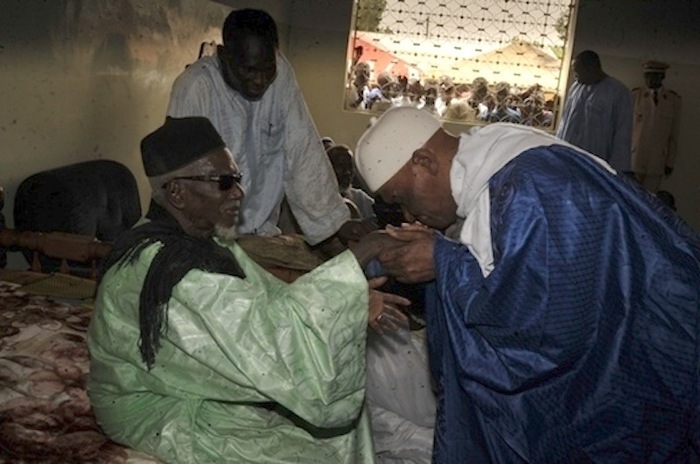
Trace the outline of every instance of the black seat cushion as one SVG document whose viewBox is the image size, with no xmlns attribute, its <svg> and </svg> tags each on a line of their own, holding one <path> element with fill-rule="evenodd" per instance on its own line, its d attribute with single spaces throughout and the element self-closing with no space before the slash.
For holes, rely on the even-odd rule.
<svg viewBox="0 0 700 464">
<path fill-rule="evenodd" d="M 19 186 L 15 196 L 14 207 L 14 218 L 15 228 L 19 230 L 46 232 L 64 232 L 92 236 L 102 241 L 111 242 L 122 232 L 132 227 L 141 216 L 141 209 L 137 184 L 133 175 L 125 165 L 111 160 L 92 160 L 37 173 L 25 179 Z M 56 270 L 51 266 L 44 271 Z M 27 260 L 31 259 L 28 253 Z"/>
</svg>

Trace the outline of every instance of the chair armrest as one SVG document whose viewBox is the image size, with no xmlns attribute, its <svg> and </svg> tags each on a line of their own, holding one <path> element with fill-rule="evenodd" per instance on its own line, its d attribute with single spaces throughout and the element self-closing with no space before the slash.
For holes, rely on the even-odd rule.
<svg viewBox="0 0 700 464">
<path fill-rule="evenodd" d="M 68 273 L 67 260 L 83 263 L 93 263 L 93 277 L 96 277 L 96 262 L 108 255 L 112 247 L 110 243 L 98 241 L 93 237 L 82 235 L 58 232 L 47 232 L 20 231 L 13 229 L 2 229 L 0 233 L 0 247 L 11 249 L 26 249 L 31 250 L 34 257 L 31 264 L 31 271 L 41 272 L 41 265 L 38 257 L 41 255 L 62 260 L 61 272 Z"/>
</svg>

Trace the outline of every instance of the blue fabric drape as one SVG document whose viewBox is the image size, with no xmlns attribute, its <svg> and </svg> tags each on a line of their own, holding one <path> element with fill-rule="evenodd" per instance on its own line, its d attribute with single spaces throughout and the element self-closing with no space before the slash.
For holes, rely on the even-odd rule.
<svg viewBox="0 0 700 464">
<path fill-rule="evenodd" d="M 532 462 L 694 462 L 691 443 L 700 448 L 698 349 L 700 322 L 700 240 L 671 210 L 626 178 L 612 176 L 589 158 L 561 146 L 533 148 L 513 160 L 490 180 L 491 226 L 495 263 L 494 270 L 486 279 L 465 245 L 439 236 L 435 248 L 436 281 L 427 294 L 430 359 L 438 390 L 438 411 L 434 456 L 435 463 Z"/>
</svg>

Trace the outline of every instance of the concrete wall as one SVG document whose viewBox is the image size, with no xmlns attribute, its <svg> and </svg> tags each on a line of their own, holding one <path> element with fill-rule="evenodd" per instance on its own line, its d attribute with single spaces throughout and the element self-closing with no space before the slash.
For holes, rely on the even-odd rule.
<svg viewBox="0 0 700 464">
<path fill-rule="evenodd" d="M 124 162 L 138 178 L 144 208 L 149 192 L 142 172 L 138 147 L 141 138 L 162 122 L 172 81 L 185 65 L 195 60 L 201 41 L 220 40 L 220 26 L 231 7 L 258 7 L 267 9 L 278 21 L 283 49 L 296 69 L 298 79 L 320 133 L 353 146 L 369 121 L 369 115 L 343 111 L 343 82 L 352 0 L 221 0 L 217 2 L 206 0 L 3 0 L 0 21 L 0 183 L 6 191 L 5 214 L 11 226 L 14 192 L 22 179 L 38 171 L 88 159 L 105 158 Z M 700 155 L 696 153 L 700 132 L 693 129 L 693 121 L 700 120 L 700 60 L 700 2 L 693 0 L 581 0 L 574 52 L 589 48 L 600 53 L 605 69 L 631 87 L 643 85 L 641 63 L 651 58 L 667 61 L 670 65 L 665 84 L 683 96 L 681 136 L 676 172 L 661 185 L 676 195 L 679 212 L 696 230 L 700 230 Z"/>
</svg>

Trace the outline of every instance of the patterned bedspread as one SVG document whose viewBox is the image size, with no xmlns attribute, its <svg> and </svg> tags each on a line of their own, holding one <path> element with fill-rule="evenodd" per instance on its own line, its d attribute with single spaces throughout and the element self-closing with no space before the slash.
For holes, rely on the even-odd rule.
<svg viewBox="0 0 700 464">
<path fill-rule="evenodd" d="M 91 314 L 91 307 L 77 303 L 69 303 L 29 294 L 19 290 L 19 285 L 0 281 L 0 463 L 158 463 L 156 459 L 111 442 L 98 428 L 84 387 L 89 366 L 89 360 L 85 337 Z"/>
</svg>

